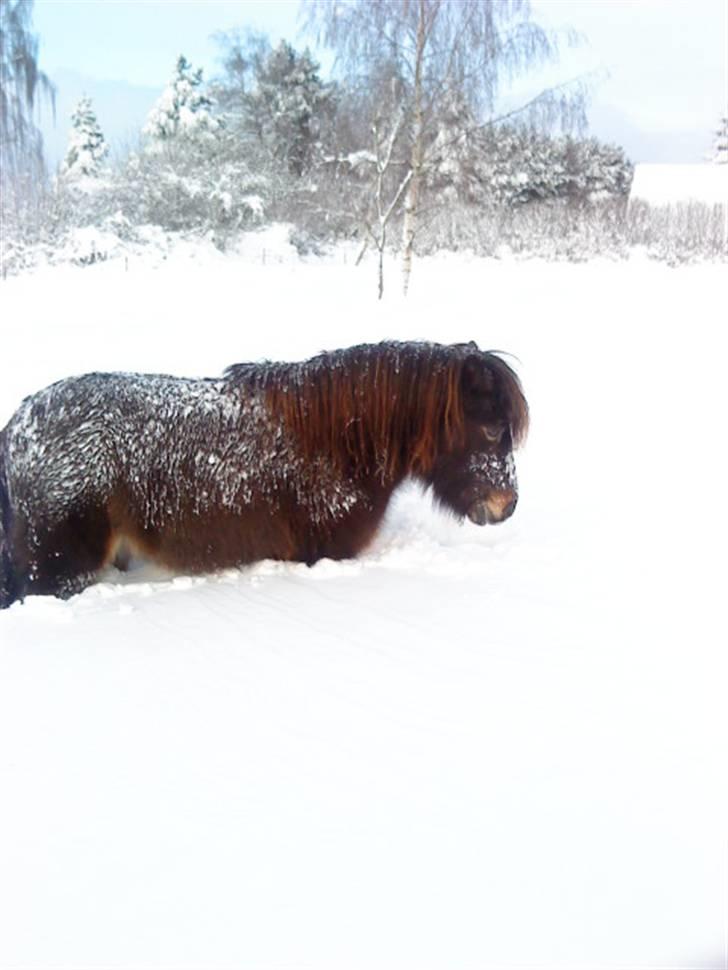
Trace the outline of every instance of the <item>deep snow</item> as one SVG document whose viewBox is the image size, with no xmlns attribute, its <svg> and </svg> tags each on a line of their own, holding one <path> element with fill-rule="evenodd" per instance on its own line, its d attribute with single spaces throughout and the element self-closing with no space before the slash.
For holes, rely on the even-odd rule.
<svg viewBox="0 0 728 970">
<path fill-rule="evenodd" d="M 532 435 L 518 459 L 521 498 L 515 517 L 501 527 L 458 526 L 413 490 L 400 494 L 372 551 L 356 562 L 258 566 L 207 578 L 169 577 L 144 569 L 105 580 L 69 602 L 33 598 L 0 614 L 0 967 L 311 968 L 326 970 L 524 967 L 728 968 L 728 731 L 724 610 L 726 525 L 724 293 L 725 266 L 707 265 L 673 269 L 639 260 L 568 265 L 442 257 L 417 263 L 408 300 L 397 297 L 394 266 L 385 302 L 376 302 L 374 271 L 340 250 L 329 259 L 300 261 L 269 233 L 224 256 L 200 246 L 179 247 L 167 258 L 116 260 L 87 269 L 53 267 L 1 283 L 0 426 L 26 394 L 73 372 L 124 370 L 212 376 L 239 359 L 307 357 L 321 349 L 380 339 L 470 340 L 515 353 L 532 410 Z"/>
</svg>

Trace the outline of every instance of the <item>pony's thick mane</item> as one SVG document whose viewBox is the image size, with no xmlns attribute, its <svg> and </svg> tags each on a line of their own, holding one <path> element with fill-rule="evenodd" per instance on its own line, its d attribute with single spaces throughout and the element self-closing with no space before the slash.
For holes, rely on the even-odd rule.
<svg viewBox="0 0 728 970">
<path fill-rule="evenodd" d="M 473 345 L 386 342 L 324 353 L 302 363 L 236 364 L 225 371 L 227 381 L 264 393 L 269 411 L 281 419 L 306 460 L 314 461 L 323 454 L 339 469 L 359 474 L 377 473 L 383 480 L 398 474 L 429 473 L 439 452 L 463 444 L 465 431 L 462 385 L 463 362 L 474 353 Z M 526 432 L 527 406 L 517 377 L 503 359 L 476 351 L 500 376 L 502 407 L 511 424 L 514 440 L 520 440 Z"/>
</svg>

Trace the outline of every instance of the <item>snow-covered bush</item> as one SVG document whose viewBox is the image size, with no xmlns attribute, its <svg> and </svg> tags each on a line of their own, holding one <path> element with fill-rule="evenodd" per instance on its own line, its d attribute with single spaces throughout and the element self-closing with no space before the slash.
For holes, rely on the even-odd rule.
<svg viewBox="0 0 728 970">
<path fill-rule="evenodd" d="M 519 257 L 579 261 L 600 257 L 623 259 L 640 249 L 649 257 L 674 265 L 702 260 L 728 259 L 728 244 L 723 207 L 695 203 L 671 206 L 654 206 L 644 203 L 627 203 L 627 199 L 616 197 L 599 202 L 539 201 L 521 206 L 474 207 L 460 203 L 437 208 L 419 238 L 419 253 L 428 254 L 443 249 L 455 251 L 467 250 L 480 255 L 497 256 L 508 253 Z"/>
<path fill-rule="evenodd" d="M 633 247 L 642 247 L 653 258 L 662 260 L 672 265 L 704 259 L 728 259 L 728 213 L 725 205 L 691 202 L 656 206 L 641 202 L 634 202 L 629 205 L 626 234 L 629 245 Z"/>
<path fill-rule="evenodd" d="M 3 276 L 46 262 L 74 262 L 80 265 L 90 265 L 117 254 L 123 241 L 112 217 L 112 182 L 106 179 L 95 193 L 80 189 L 74 180 L 58 178 L 51 181 L 36 193 L 36 202 L 33 210 L 26 209 L 22 222 L 4 223 L 0 251 L 0 262 Z"/>
<path fill-rule="evenodd" d="M 266 173 L 255 166 L 254 160 L 238 155 L 234 146 L 221 139 L 216 142 L 215 151 L 208 154 L 199 150 L 188 152 L 179 146 L 169 147 L 151 154 L 132 154 L 117 182 L 114 204 L 135 224 L 153 224 L 172 231 L 215 232 L 222 238 L 231 232 L 258 224 L 265 218 L 268 199 L 275 189 Z"/>
<path fill-rule="evenodd" d="M 579 201 L 595 201 L 628 194 L 634 169 L 620 148 L 591 139 L 559 138 L 536 134 L 527 129 L 505 126 L 482 130 L 468 125 L 467 117 L 463 118 L 462 109 L 449 115 L 432 148 L 428 168 L 428 181 L 431 188 L 448 199 L 488 205 L 500 204 L 514 206 L 551 199 L 569 199 Z"/>
<path fill-rule="evenodd" d="M 30 174 L 2 180 L 2 189 L 0 197 L 0 275 L 4 277 L 30 267 L 35 264 L 35 250 L 45 222 L 46 212 L 46 184 L 38 185 Z"/>
<path fill-rule="evenodd" d="M 501 205 L 474 207 L 460 203 L 438 209 L 429 221 L 419 241 L 419 252 L 432 253 L 441 249 L 470 251 L 479 255 L 496 256 L 508 253 L 521 257 L 581 261 L 599 256 L 618 258 L 627 256 L 627 239 L 625 229 L 626 200 L 612 199 L 600 202 L 586 203 L 555 201 L 535 201 L 527 206 L 509 206 Z"/>
</svg>

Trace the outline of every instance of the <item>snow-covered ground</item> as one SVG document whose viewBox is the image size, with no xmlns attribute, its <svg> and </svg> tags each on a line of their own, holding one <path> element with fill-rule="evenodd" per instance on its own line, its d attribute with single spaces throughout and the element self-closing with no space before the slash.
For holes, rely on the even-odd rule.
<svg viewBox="0 0 728 970">
<path fill-rule="evenodd" d="M 724 266 L 702 265 L 677 270 L 639 260 L 568 265 L 442 257 L 417 263 L 408 300 L 399 298 L 391 265 L 387 300 L 377 304 L 373 266 L 354 268 L 351 253 L 302 262 L 269 235 L 226 257 L 203 247 L 180 247 L 165 259 L 119 259 L 88 268 L 51 267 L 1 284 L 0 427 L 25 395 L 65 375 L 99 369 L 214 375 L 238 359 L 306 357 L 318 350 L 385 338 L 469 341 L 515 353 L 532 409 L 532 433 L 519 461 L 520 503 L 514 518 L 499 528 L 454 524 L 414 490 L 400 494 L 374 547 L 360 561 L 303 566 L 267 563 L 206 578 L 168 577 L 145 570 L 113 575 L 68 603 L 35 597 L 0 614 L 0 966 L 18 968 L 306 968 L 310 970 L 463 970 L 473 968 L 724 968 L 728 966 L 728 663 L 725 638 L 726 496 Z"/>
</svg>

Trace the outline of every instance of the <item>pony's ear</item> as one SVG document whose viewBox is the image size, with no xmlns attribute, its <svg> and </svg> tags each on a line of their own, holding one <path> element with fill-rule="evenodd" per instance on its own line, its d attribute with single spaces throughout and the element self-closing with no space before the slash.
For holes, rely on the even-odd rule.
<svg viewBox="0 0 728 970">
<path fill-rule="evenodd" d="M 474 355 L 467 356 L 463 363 L 461 376 L 463 393 L 468 396 L 481 397 L 490 395 L 493 391 L 495 383 L 494 376 L 481 355 Z"/>
</svg>

